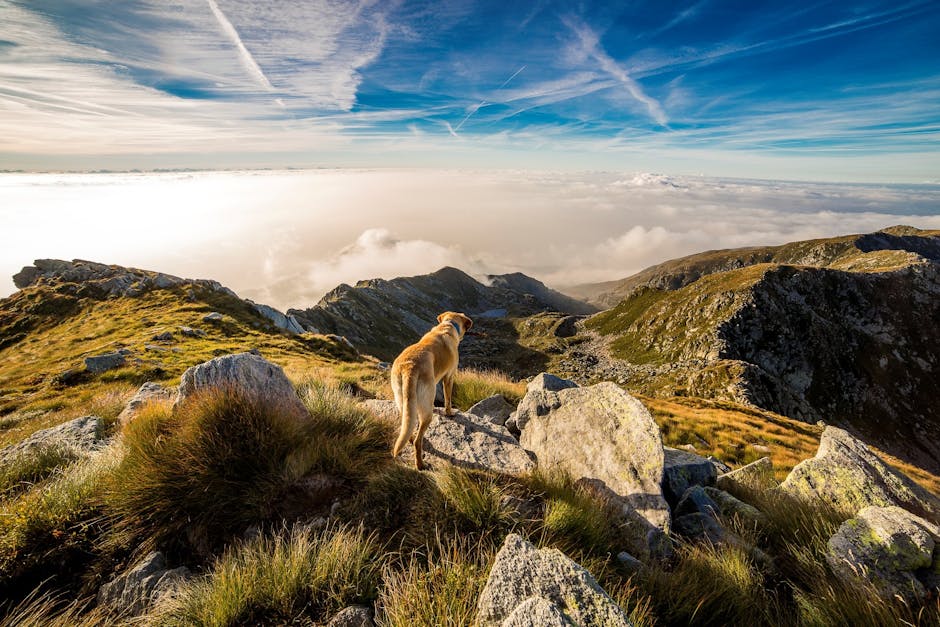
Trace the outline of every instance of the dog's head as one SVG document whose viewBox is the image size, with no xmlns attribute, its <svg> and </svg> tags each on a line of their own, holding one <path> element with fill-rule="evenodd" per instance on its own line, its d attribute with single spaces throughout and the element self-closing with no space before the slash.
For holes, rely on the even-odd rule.
<svg viewBox="0 0 940 627">
<path fill-rule="evenodd" d="M 458 335 L 462 338 L 465 333 L 472 327 L 473 323 L 471 319 L 463 313 L 452 312 L 448 311 L 441 314 L 437 317 L 438 323 L 450 323 L 454 325 L 458 328 Z"/>
</svg>

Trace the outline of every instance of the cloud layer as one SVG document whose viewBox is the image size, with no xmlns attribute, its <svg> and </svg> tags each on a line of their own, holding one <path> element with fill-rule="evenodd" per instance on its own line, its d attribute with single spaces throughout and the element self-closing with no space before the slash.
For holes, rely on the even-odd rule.
<svg viewBox="0 0 940 627">
<path fill-rule="evenodd" d="M 0 294 L 13 292 L 10 276 L 35 258 L 80 258 L 164 271 L 183 276 L 217 279 L 245 296 L 280 307 L 309 307 L 337 284 L 432 272 L 447 264 L 477 275 L 521 271 L 557 287 L 622 278 L 655 263 L 704 250 L 767 244 L 875 230 L 899 223 L 940 230 L 940 186 L 845 185 L 679 177 L 642 173 L 487 172 L 466 170 L 314 171 L 157 174 L 0 175 L 0 224 L 4 224 L 4 246 L 0 247 L 0 273 L 5 279 Z"/>
</svg>

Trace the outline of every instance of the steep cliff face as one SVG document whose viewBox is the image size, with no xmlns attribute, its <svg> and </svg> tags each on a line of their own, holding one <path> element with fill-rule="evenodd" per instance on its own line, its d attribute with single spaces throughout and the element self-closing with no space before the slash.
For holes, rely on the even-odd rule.
<svg viewBox="0 0 940 627">
<path fill-rule="evenodd" d="M 488 286 L 457 269 L 447 267 L 431 274 L 390 280 L 375 279 L 358 282 L 355 287 L 343 284 L 328 293 L 312 309 L 288 311 L 307 327 L 314 327 L 322 332 L 344 335 L 360 350 L 391 361 L 405 346 L 415 341 L 437 323 L 436 315 L 448 310 L 464 312 L 473 318 L 478 328 L 511 333 L 512 326 L 505 320 L 547 312 L 579 314 L 596 312 L 596 308 L 549 289 L 541 282 L 521 274 L 490 276 Z M 490 342 L 498 340 L 497 333 Z"/>
<path fill-rule="evenodd" d="M 676 290 L 640 287 L 614 308 L 591 318 L 585 326 L 609 338 L 612 355 L 628 363 L 623 370 L 630 386 L 652 393 L 682 394 L 735 400 L 810 422 L 821 420 L 848 425 L 886 445 L 894 454 L 928 468 L 940 470 L 940 407 L 934 401 L 936 381 L 940 380 L 940 360 L 935 352 L 940 340 L 940 262 L 911 251 L 879 249 L 879 240 L 898 238 L 884 233 L 853 240 L 873 243 L 873 252 L 857 252 L 828 262 L 828 267 L 762 264 L 707 275 Z M 937 251 L 935 237 L 910 245 L 932 255 Z"/>
</svg>

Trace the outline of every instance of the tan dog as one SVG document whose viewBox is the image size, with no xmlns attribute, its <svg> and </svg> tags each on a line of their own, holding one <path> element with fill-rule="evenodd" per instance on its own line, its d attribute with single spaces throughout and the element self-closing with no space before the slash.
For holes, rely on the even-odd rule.
<svg viewBox="0 0 940 627">
<path fill-rule="evenodd" d="M 423 436 L 431 421 L 437 382 L 442 380 L 446 415 L 453 415 L 451 400 L 452 388 L 458 365 L 458 343 L 472 326 L 472 320 L 462 313 L 446 312 L 438 316 L 438 325 L 433 328 L 416 343 L 406 348 L 395 360 L 391 369 L 391 384 L 396 404 L 401 416 L 401 431 L 391 453 L 397 458 L 406 441 L 412 440 L 415 448 L 415 463 L 418 470 L 423 469 L 422 450 Z M 412 436 L 417 425 L 417 432 Z"/>
</svg>

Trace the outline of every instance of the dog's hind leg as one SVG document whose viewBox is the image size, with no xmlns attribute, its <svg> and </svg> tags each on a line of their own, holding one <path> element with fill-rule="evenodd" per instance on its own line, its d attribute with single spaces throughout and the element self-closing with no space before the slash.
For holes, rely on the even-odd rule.
<svg viewBox="0 0 940 627">
<path fill-rule="evenodd" d="M 415 458 L 415 462 L 417 470 L 423 470 L 425 466 L 423 462 L 423 439 L 425 432 L 430 424 L 433 416 L 433 411 L 421 411 L 419 418 L 419 423 L 417 431 L 414 438 Z"/>
<path fill-rule="evenodd" d="M 411 372 L 406 372 L 398 379 L 393 378 L 393 392 L 400 410 L 401 426 L 399 436 L 392 449 L 392 456 L 397 457 L 412 434 L 417 424 L 418 408 L 415 403 L 416 377 L 411 376 Z"/>
</svg>

